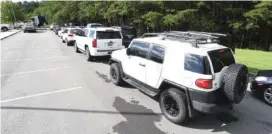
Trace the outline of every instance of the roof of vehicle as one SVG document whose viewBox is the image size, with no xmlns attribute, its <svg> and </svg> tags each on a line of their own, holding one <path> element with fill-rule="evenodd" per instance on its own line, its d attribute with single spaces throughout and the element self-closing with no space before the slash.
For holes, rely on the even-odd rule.
<svg viewBox="0 0 272 134">
<path fill-rule="evenodd" d="M 110 30 L 115 31 L 119 31 L 121 30 L 110 27 L 96 27 L 92 28 L 86 28 L 89 29 L 97 31 L 103 31 Z"/>
<path fill-rule="evenodd" d="M 123 25 L 125 26 L 112 26 L 110 27 L 117 28 L 128 28 L 131 29 L 135 27 L 131 26 L 127 26 Z"/>
<path fill-rule="evenodd" d="M 101 25 L 103 24 L 97 23 L 89 23 L 86 25 Z"/>
<path fill-rule="evenodd" d="M 163 37 L 147 37 L 143 38 L 137 38 L 133 40 L 137 41 L 141 41 L 151 43 L 158 44 L 164 47 L 172 47 L 173 49 L 177 49 L 181 48 L 183 49 L 185 48 L 189 50 L 193 50 L 205 52 L 215 50 L 227 48 L 227 47 L 221 45 L 216 43 L 199 44 L 198 43 L 198 48 L 192 47 L 191 43 L 190 42 L 182 41 L 167 39 L 163 39 Z M 178 46 L 180 48 L 177 48 L 177 44 Z"/>
</svg>

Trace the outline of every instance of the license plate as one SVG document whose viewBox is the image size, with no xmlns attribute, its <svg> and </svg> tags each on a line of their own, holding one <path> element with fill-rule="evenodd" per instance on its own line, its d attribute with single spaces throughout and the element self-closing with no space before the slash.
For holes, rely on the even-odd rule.
<svg viewBox="0 0 272 134">
<path fill-rule="evenodd" d="M 113 42 L 109 42 L 108 45 L 108 46 L 112 46 L 113 44 Z"/>
</svg>

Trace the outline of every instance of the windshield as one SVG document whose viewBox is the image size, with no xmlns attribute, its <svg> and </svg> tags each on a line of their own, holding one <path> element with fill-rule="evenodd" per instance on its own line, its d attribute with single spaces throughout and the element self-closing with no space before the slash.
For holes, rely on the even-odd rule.
<svg viewBox="0 0 272 134">
<path fill-rule="evenodd" d="M 214 73 L 220 72 L 221 71 L 223 67 L 228 66 L 234 63 L 235 63 L 234 57 L 230 49 L 219 49 L 221 50 L 216 50 L 208 52 L 208 54 L 212 62 L 213 67 L 214 71 Z"/>
<path fill-rule="evenodd" d="M 97 39 L 121 39 L 121 36 L 119 31 L 97 31 Z"/>
</svg>

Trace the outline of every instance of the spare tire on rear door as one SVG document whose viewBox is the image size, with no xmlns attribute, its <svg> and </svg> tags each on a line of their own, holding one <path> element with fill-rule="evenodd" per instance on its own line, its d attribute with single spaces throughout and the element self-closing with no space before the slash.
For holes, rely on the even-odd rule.
<svg viewBox="0 0 272 134">
<path fill-rule="evenodd" d="M 237 104 L 241 102 L 245 95 L 248 83 L 248 79 L 247 74 L 248 74 L 248 70 L 246 66 L 241 64 L 231 64 L 226 71 L 224 75 L 224 91 L 226 95 L 230 101 Z"/>
</svg>

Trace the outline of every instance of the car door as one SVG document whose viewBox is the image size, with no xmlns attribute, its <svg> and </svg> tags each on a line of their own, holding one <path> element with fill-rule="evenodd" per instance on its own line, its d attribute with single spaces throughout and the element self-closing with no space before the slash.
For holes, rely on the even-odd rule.
<svg viewBox="0 0 272 134">
<path fill-rule="evenodd" d="M 164 58 L 165 48 L 159 45 L 153 44 L 152 45 L 152 49 L 151 47 L 150 53 L 148 59 L 149 59 L 146 64 L 145 71 L 146 84 L 150 86 L 155 88 L 156 87 L 161 75 L 161 70 L 162 72 Z"/>
<path fill-rule="evenodd" d="M 151 44 L 143 42 L 135 41 L 131 44 L 130 48 L 131 52 L 131 53 L 123 63 L 122 61 L 122 65 L 125 73 L 131 77 L 141 82 L 145 83 L 145 75 L 146 69 L 145 69 L 147 61 L 147 57 L 150 45 Z"/>
<path fill-rule="evenodd" d="M 84 41 L 86 37 L 85 33 L 86 29 L 82 29 L 79 34 L 77 41 L 78 41 L 78 46 L 81 50 L 85 50 L 84 47 Z"/>
</svg>

